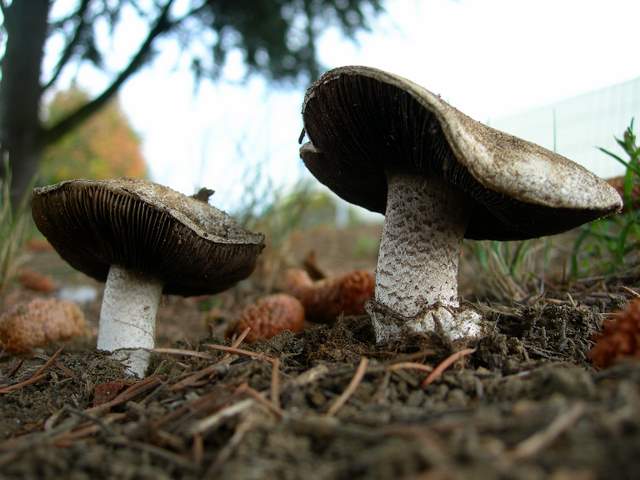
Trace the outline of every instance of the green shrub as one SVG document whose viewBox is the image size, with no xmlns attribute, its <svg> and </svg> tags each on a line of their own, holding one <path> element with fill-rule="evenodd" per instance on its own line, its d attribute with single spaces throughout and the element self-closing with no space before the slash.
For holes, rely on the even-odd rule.
<svg viewBox="0 0 640 480">
<path fill-rule="evenodd" d="M 571 262 L 571 273 L 573 278 L 596 275 L 619 275 L 627 273 L 638 267 L 639 263 L 638 253 L 640 245 L 640 210 L 633 208 L 638 203 L 633 194 L 640 188 L 640 150 L 634 130 L 634 124 L 633 119 L 621 138 L 616 138 L 616 142 L 623 150 L 628 158 L 627 160 L 614 153 L 603 148 L 599 148 L 606 155 L 624 165 L 626 170 L 624 177 L 623 192 L 624 202 L 627 207 L 624 213 L 611 216 L 591 223 L 582 227 L 573 247 Z"/>
</svg>

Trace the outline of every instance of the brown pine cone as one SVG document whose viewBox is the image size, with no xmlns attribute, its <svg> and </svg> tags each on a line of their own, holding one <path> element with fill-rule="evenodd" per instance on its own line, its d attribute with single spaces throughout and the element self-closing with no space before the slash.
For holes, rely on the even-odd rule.
<svg viewBox="0 0 640 480">
<path fill-rule="evenodd" d="M 604 323 L 603 330 L 594 337 L 596 343 L 589 353 L 592 363 L 599 368 L 605 368 L 611 365 L 620 359 L 627 358 L 631 358 L 640 359 L 640 299 L 636 299 L 629 304 L 625 310 L 616 313 L 614 318 L 606 320 Z"/>
<path fill-rule="evenodd" d="M 28 352 L 37 347 L 41 347 L 53 342 L 67 340 L 73 337 L 84 335 L 86 331 L 86 326 L 84 314 L 74 303 L 62 300 L 37 298 L 27 303 L 17 304 L 0 316 L 0 343 L 7 352 L 20 353 Z"/>
<path fill-rule="evenodd" d="M 292 296 L 284 294 L 275 294 L 261 298 L 257 302 L 246 307 L 241 313 L 239 317 L 226 332 L 227 337 L 243 332 L 248 327 L 252 328 L 244 340 L 249 343 L 270 338 L 284 331 L 299 332 L 304 328 L 304 309 L 300 302 Z"/>
<path fill-rule="evenodd" d="M 53 280 L 48 276 L 33 270 L 27 269 L 22 269 L 18 274 L 18 281 L 24 288 L 43 293 L 52 293 L 57 287 Z"/>
<path fill-rule="evenodd" d="M 336 277 L 328 278 L 314 282 L 304 270 L 296 269 L 289 269 L 285 275 L 285 291 L 299 299 L 304 307 L 306 318 L 311 321 L 324 323 L 333 322 L 340 314 L 349 315 L 360 315 L 365 313 L 364 304 L 373 296 L 375 287 L 375 276 L 368 271 L 358 270 Z"/>
</svg>

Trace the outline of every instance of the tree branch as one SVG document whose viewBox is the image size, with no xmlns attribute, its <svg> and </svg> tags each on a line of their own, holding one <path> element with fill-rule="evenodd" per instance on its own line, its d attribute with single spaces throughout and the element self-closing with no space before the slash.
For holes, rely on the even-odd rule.
<svg viewBox="0 0 640 480">
<path fill-rule="evenodd" d="M 87 27 L 87 24 L 84 17 L 89 5 L 90 0 L 82 0 L 82 1 L 75 15 L 79 18 L 79 22 L 73 35 L 65 47 L 51 77 L 42 88 L 42 92 L 48 89 L 56 82 L 65 66 L 72 56 L 77 45 L 82 37 L 83 30 Z"/>
<path fill-rule="evenodd" d="M 41 140 L 41 146 L 46 146 L 56 141 L 85 120 L 101 108 L 114 96 L 125 81 L 143 66 L 155 39 L 162 34 L 174 27 L 177 23 L 169 21 L 169 10 L 175 0 L 168 0 L 162 8 L 154 25 L 149 32 L 146 38 L 127 66 L 120 72 L 109 86 L 96 98 L 73 111 L 52 126 L 42 131 Z"/>
</svg>

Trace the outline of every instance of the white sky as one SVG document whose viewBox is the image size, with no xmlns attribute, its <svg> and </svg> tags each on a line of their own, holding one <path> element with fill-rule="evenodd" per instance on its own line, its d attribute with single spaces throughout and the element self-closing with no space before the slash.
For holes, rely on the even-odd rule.
<svg viewBox="0 0 640 480">
<path fill-rule="evenodd" d="M 320 43 L 321 60 L 328 68 L 349 64 L 363 64 L 393 71 L 421 84 L 474 118 L 483 121 L 555 101 L 640 76 L 640 65 L 637 60 L 639 0 L 386 0 L 387 14 L 373 22 L 373 32 L 359 34 L 357 44 L 348 43 L 335 31 L 327 31 Z M 297 139 L 301 129 L 300 108 L 304 90 L 276 89 L 255 78 L 245 85 L 203 82 L 195 97 L 191 75 L 173 42 L 162 42 L 162 52 L 151 66 L 134 76 L 122 89 L 120 99 L 127 114 L 144 141 L 144 152 L 154 180 L 190 194 L 196 186 L 205 185 L 215 189 L 215 205 L 232 210 L 242 190 L 243 175 L 257 167 L 269 172 L 276 184 L 287 184 L 307 173 L 298 158 Z M 147 32 L 132 19 L 118 34 L 113 42 L 112 69 L 125 63 L 128 55 Z M 79 77 L 81 85 L 97 93 L 106 82 L 106 77 L 84 68 Z M 229 74 L 239 71 L 232 62 Z"/>
</svg>

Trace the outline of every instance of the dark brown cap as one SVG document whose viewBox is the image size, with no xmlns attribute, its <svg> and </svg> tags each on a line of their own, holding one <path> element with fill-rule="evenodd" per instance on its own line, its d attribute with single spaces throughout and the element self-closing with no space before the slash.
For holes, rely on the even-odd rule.
<svg viewBox="0 0 640 480">
<path fill-rule="evenodd" d="M 244 230 L 232 218 L 203 201 L 181 194 L 169 188 L 144 180 L 117 179 L 104 181 L 74 180 L 34 189 L 32 211 L 36 225 L 62 257 L 74 268 L 100 281 L 104 281 L 112 264 L 157 278 L 164 282 L 164 293 L 189 296 L 219 292 L 248 276 L 254 269 L 257 257 L 263 248 L 264 236 Z"/>
<path fill-rule="evenodd" d="M 483 125 L 460 112 L 429 91 L 404 78 L 369 67 L 349 66 L 329 71 L 310 87 L 305 97 L 303 108 L 304 126 L 311 142 L 301 148 L 300 154 L 307 167 L 317 178 L 345 200 L 380 213 L 386 212 L 387 173 L 409 173 L 430 176 L 440 176 L 466 194 L 473 207 L 465 237 L 475 239 L 516 240 L 558 233 L 594 219 L 620 210 L 622 201 L 614 189 L 580 165 L 539 146 Z"/>
</svg>

